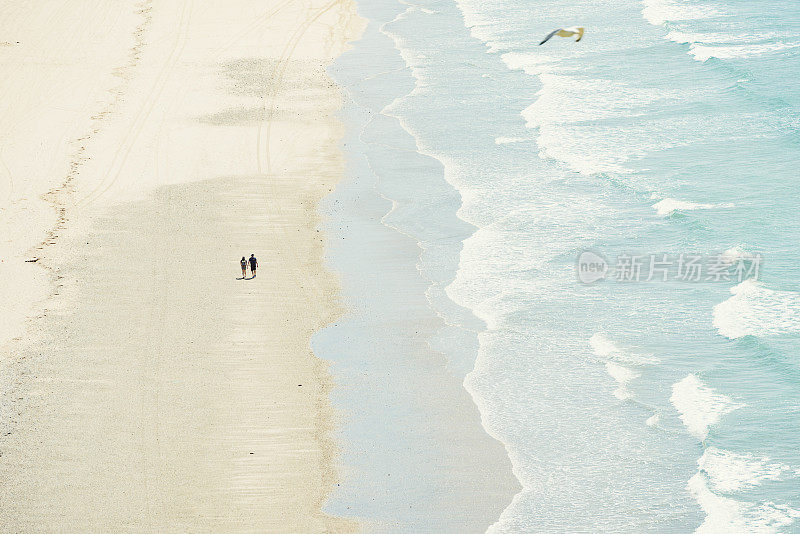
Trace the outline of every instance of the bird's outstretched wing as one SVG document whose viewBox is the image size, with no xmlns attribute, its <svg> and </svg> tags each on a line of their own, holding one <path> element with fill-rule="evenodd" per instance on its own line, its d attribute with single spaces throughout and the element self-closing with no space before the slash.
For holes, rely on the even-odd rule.
<svg viewBox="0 0 800 534">
<path fill-rule="evenodd" d="M 544 38 L 539 44 L 539 45 L 543 45 L 545 43 L 549 40 L 560 31 L 561 31 L 561 28 L 560 28 L 553 31 Z"/>
</svg>

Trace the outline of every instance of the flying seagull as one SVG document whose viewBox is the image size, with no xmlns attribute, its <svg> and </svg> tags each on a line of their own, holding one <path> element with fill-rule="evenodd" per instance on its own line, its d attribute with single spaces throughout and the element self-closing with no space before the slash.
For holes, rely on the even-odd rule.
<svg viewBox="0 0 800 534">
<path fill-rule="evenodd" d="M 584 27 L 572 27 L 568 28 L 562 28 L 555 30 L 546 36 L 539 44 L 540 46 L 549 40 L 555 35 L 563 37 L 569 37 L 577 35 L 576 42 L 580 41 L 584 33 Z"/>
</svg>

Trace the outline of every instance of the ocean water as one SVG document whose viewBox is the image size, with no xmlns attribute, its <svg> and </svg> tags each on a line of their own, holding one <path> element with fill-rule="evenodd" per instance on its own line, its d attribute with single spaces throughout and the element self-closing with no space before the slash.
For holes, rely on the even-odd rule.
<svg viewBox="0 0 800 534">
<path fill-rule="evenodd" d="M 359 6 L 371 29 L 330 71 L 346 93 L 349 140 L 344 146 L 354 174 L 372 175 L 386 205 L 371 216 L 417 243 L 408 252 L 422 279 L 427 312 L 445 320 L 446 327 L 427 333 L 425 343 L 442 351 L 478 407 L 487 433 L 504 444 L 523 489 L 490 525 L 489 532 L 800 532 L 800 231 L 800 85 L 800 3 L 784 0 L 663 0 L 625 1 L 435 0 L 412 2 L 373 0 Z M 606 279 L 582 284 L 575 263 L 586 250 L 609 264 Z M 363 499 L 340 492 L 331 499 L 334 511 L 366 518 L 378 513 Z M 353 219 L 334 192 L 328 207 L 331 239 L 342 238 Z M 555 27 L 586 26 L 582 42 L 557 37 L 540 47 L 537 42 Z M 343 263 L 332 248 L 335 267 L 379 276 L 386 266 Z M 362 371 L 342 364 L 339 352 L 324 353 L 344 381 Z M 345 444 L 345 467 L 359 456 Z M 416 522 L 418 532 L 448 530 Z M 359 476 L 368 478 L 369 465 L 359 465 Z M 693 257 L 701 272 L 686 270 Z"/>
</svg>

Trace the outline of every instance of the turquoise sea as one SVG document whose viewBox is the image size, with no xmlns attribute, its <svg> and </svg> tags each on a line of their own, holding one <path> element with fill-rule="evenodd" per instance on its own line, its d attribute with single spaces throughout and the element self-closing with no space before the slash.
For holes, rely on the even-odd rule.
<svg viewBox="0 0 800 534">
<path fill-rule="evenodd" d="M 389 376 L 395 361 L 385 357 L 405 334 L 388 335 L 380 326 L 430 314 L 447 326 L 408 334 L 409 343 L 422 342 L 446 355 L 450 374 L 461 381 L 479 410 L 486 432 L 504 445 L 522 490 L 482 526 L 492 532 L 665 532 L 744 533 L 800 532 L 800 146 L 800 2 L 785 0 L 582 0 L 430 0 L 426 1 L 362 0 L 358 12 L 370 22 L 364 37 L 329 70 L 344 90 L 348 179 L 326 200 L 329 263 L 342 274 L 345 300 L 354 312 L 316 338 L 317 353 L 330 361 L 339 386 L 333 398 L 343 416 L 343 484 L 328 503 L 331 512 L 370 521 L 386 532 L 464 532 L 448 522 L 432 478 L 414 476 L 416 450 L 406 434 L 369 433 L 380 418 L 416 421 L 415 407 L 404 405 L 402 391 L 414 386 L 414 361 L 403 362 L 404 379 L 384 382 L 362 377 Z M 392 230 L 414 245 L 394 248 L 392 262 L 370 261 L 368 223 Z M 408 476 L 380 494 L 369 494 L 387 464 L 406 464 Z M 609 267 L 603 280 L 579 279 L 581 257 Z M 541 47 L 538 42 L 554 28 L 585 26 L 584 39 L 555 37 Z M 391 298 L 401 293 L 417 304 L 406 309 L 395 308 Z M 369 195 L 379 199 L 366 207 L 357 200 Z"/>
</svg>

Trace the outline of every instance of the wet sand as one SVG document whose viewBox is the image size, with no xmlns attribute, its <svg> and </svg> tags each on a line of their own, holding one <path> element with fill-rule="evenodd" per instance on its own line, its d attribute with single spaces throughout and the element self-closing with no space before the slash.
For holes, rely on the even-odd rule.
<svg viewBox="0 0 800 534">
<path fill-rule="evenodd" d="M 337 314 L 334 280 L 320 270 L 320 239 L 299 240 L 291 234 L 316 234 L 313 219 L 299 207 L 315 187 L 299 188 L 291 175 L 272 182 L 283 214 L 278 218 L 264 205 L 263 177 L 255 176 L 163 187 L 146 199 L 102 211 L 86 231 L 55 246 L 68 258 L 59 269 L 64 293 L 56 297 L 72 303 L 45 311 L 31 341 L 19 352 L 18 420 L 2 445 L 2 522 L 16 531 L 112 531 L 123 528 L 139 531 L 348 531 L 350 524 L 322 515 L 320 508 L 337 477 L 331 463 L 336 450 L 329 435 L 334 420 L 327 397 L 331 384 L 326 365 L 308 350 L 309 335 Z M 252 243 L 271 244 L 260 252 L 257 278 L 240 281 L 235 255 L 253 249 Z"/>
</svg>

